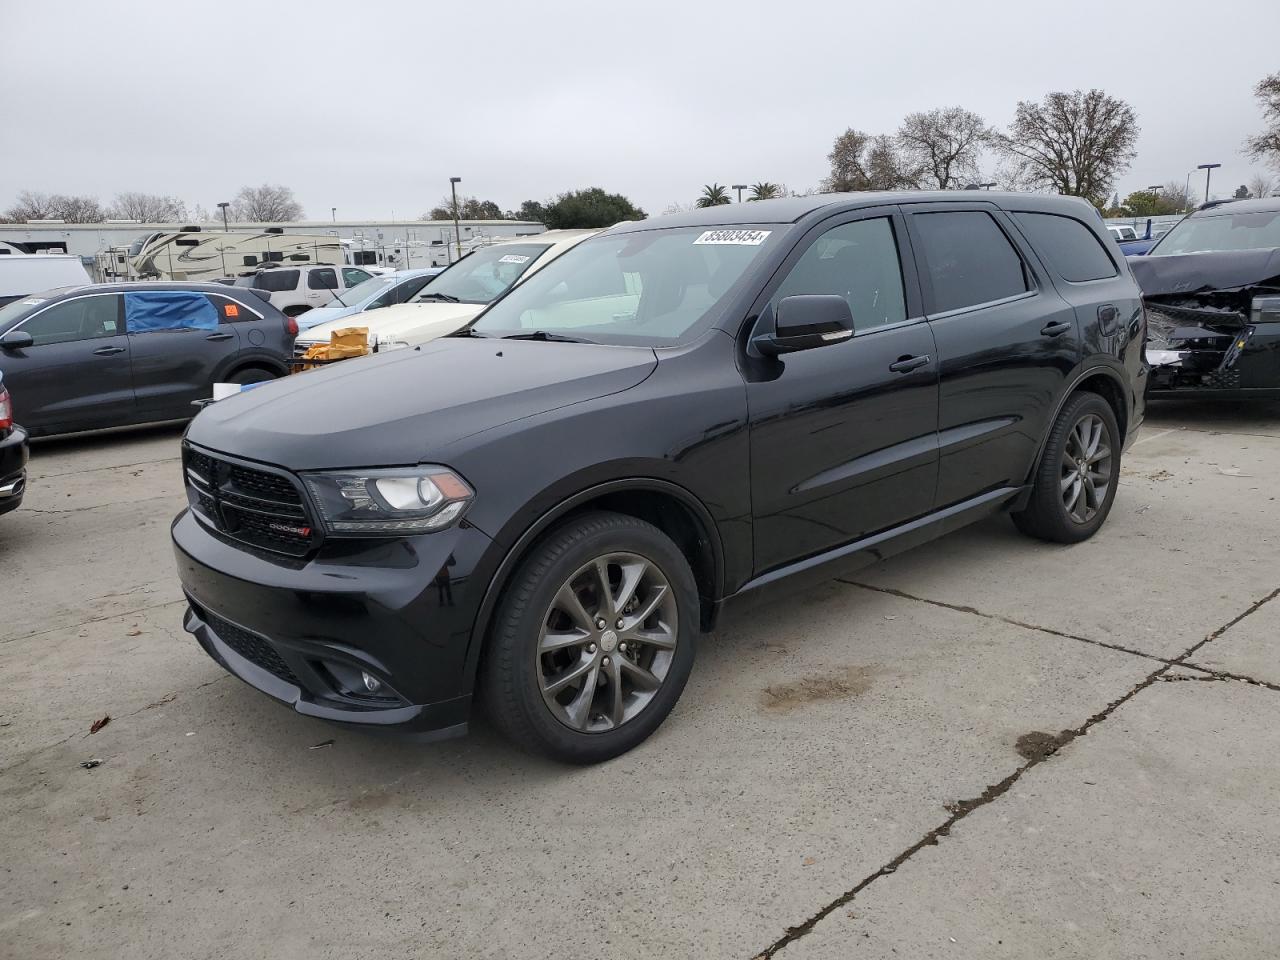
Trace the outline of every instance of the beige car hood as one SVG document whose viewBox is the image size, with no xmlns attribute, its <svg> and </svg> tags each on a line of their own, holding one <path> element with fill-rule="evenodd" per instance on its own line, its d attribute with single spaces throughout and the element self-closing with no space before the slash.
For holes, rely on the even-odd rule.
<svg viewBox="0 0 1280 960">
<path fill-rule="evenodd" d="M 414 345 L 427 342 L 454 332 L 466 325 L 485 308 L 486 304 L 434 302 L 430 303 L 395 305 L 320 324 L 301 333 L 297 339 L 297 344 L 328 343 L 333 331 L 351 327 L 368 327 L 370 341 L 387 344 L 399 342 Z"/>
</svg>

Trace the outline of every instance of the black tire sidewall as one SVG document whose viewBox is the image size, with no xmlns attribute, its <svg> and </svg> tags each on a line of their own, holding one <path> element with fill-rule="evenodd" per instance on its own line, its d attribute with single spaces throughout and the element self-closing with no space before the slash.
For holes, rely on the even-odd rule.
<svg viewBox="0 0 1280 960">
<path fill-rule="evenodd" d="M 682 693 L 694 664 L 699 617 L 698 590 L 687 560 L 671 540 L 657 528 L 639 519 L 619 514 L 594 513 L 564 524 L 541 542 L 524 561 L 510 583 L 492 632 L 488 666 L 507 676 L 491 676 L 490 693 L 486 698 L 490 711 L 514 711 L 519 716 L 497 717 L 500 727 L 525 745 L 569 763 L 595 763 L 624 753 L 648 738 L 667 717 Z M 541 621 L 561 586 L 580 567 L 595 557 L 618 552 L 636 553 L 657 566 L 673 589 L 678 613 L 677 643 L 673 661 L 661 688 L 642 714 L 613 731 L 587 734 L 575 731 L 561 723 L 543 703 L 535 651 Z M 500 692 L 505 679 L 507 696 Z"/>
</svg>

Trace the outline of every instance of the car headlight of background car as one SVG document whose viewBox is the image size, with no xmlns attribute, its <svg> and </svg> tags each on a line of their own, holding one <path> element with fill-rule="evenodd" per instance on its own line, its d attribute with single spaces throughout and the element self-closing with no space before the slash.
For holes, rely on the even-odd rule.
<svg viewBox="0 0 1280 960">
<path fill-rule="evenodd" d="M 391 536 L 435 531 L 449 526 L 458 520 L 474 497 L 473 489 L 453 471 L 440 466 L 417 467 L 303 474 L 303 478 L 318 505 L 326 532 L 338 536 Z"/>
</svg>

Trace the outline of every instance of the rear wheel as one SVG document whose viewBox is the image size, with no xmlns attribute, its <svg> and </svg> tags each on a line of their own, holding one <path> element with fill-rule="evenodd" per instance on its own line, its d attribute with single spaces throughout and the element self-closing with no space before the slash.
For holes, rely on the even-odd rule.
<svg viewBox="0 0 1280 960">
<path fill-rule="evenodd" d="M 661 724 L 681 694 L 692 667 L 698 619 L 697 589 L 687 561 L 669 538 L 649 523 L 621 514 L 593 513 L 570 520 L 542 541 L 516 572 L 495 619 L 484 666 L 483 695 L 494 722 L 516 744 L 571 763 L 595 763 L 619 755 L 643 741 Z"/>
<path fill-rule="evenodd" d="M 276 379 L 278 375 L 274 372 L 263 368 L 249 367 L 237 371 L 231 374 L 225 382 L 243 385 L 263 382 Z"/>
<path fill-rule="evenodd" d="M 1038 538 L 1061 543 L 1080 542 L 1092 536 L 1105 521 L 1114 500 L 1120 471 L 1121 441 L 1114 413 L 1106 401 L 1095 393 L 1079 393 L 1069 399 L 1052 428 L 1035 478 L 1031 497 L 1025 509 L 1013 515 L 1014 522 L 1022 532 Z"/>
</svg>

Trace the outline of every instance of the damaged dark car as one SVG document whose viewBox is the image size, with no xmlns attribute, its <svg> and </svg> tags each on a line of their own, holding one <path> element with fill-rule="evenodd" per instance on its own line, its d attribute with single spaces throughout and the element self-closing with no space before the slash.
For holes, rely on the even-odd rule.
<svg viewBox="0 0 1280 960">
<path fill-rule="evenodd" d="M 1148 318 L 1147 360 L 1151 368 L 1147 394 L 1153 398 L 1182 396 L 1209 399 L 1280 399 L 1280 198 L 1210 203 L 1179 223 L 1145 256 L 1128 261 L 1142 290 Z"/>
</svg>

